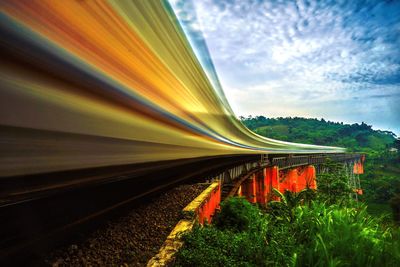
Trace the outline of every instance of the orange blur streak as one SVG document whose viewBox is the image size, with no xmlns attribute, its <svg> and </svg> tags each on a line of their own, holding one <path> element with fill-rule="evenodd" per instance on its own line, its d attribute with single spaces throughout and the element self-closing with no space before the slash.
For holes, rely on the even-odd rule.
<svg viewBox="0 0 400 267">
<path fill-rule="evenodd" d="M 137 92 L 149 100 L 155 102 L 176 114 L 186 113 L 182 107 L 184 102 L 188 105 L 199 102 L 193 96 L 174 76 L 140 38 L 112 9 L 108 4 L 102 1 L 53 1 L 49 0 L 31 1 L 22 0 L 7 4 L 3 6 L 4 11 L 8 14 L 27 24 L 36 31 L 59 44 L 87 62 L 91 63 L 116 80 L 121 81 L 133 91 Z"/>
</svg>

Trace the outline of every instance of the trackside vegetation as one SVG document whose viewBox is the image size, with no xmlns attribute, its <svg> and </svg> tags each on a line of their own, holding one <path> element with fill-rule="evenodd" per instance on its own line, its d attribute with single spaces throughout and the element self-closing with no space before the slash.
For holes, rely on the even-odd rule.
<svg viewBox="0 0 400 267">
<path fill-rule="evenodd" d="M 243 217 L 239 214 L 237 226 L 232 224 L 228 227 L 221 227 L 222 224 L 195 228 L 192 233 L 185 236 L 185 245 L 178 255 L 175 266 L 398 266 L 400 256 L 399 229 L 381 226 L 379 220 L 370 216 L 363 207 L 348 207 L 335 204 L 327 207 L 324 203 L 313 201 L 309 205 L 297 206 L 292 210 L 294 217 L 290 220 L 286 213 L 278 216 L 263 212 L 243 199 L 233 198 L 226 201 L 220 214 L 225 214 L 227 207 L 235 206 L 241 208 L 239 213 L 249 213 L 254 216 L 245 229 L 243 229 Z"/>
<path fill-rule="evenodd" d="M 298 193 L 292 193 L 287 191 L 283 194 L 276 190 L 274 191 L 281 201 L 271 201 L 265 206 L 257 206 L 249 203 L 246 199 L 236 197 L 225 200 L 221 205 L 221 211 L 215 215 L 212 225 L 198 226 L 190 233 L 183 236 L 185 243 L 177 255 L 175 266 L 355 266 L 398 266 L 400 259 L 400 229 L 393 223 L 389 223 L 381 217 L 372 216 L 367 212 L 365 204 L 353 200 L 351 191 L 344 179 L 340 166 L 336 166 L 332 163 L 330 163 L 331 172 L 318 178 L 319 190 L 306 189 Z M 328 186 L 334 184 L 333 188 Z"/>
</svg>

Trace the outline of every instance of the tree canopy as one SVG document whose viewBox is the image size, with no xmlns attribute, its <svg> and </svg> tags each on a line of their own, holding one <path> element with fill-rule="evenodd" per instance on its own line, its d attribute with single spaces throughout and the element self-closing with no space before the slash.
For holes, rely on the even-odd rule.
<svg viewBox="0 0 400 267">
<path fill-rule="evenodd" d="M 324 120 L 295 117 L 266 118 L 265 116 L 251 116 L 247 117 L 240 117 L 241 121 L 251 130 L 260 135 L 271 138 L 286 141 L 310 144 L 334 146 L 344 147 L 351 151 L 373 152 L 382 151 L 390 147 L 399 146 L 395 144 L 396 136 L 393 132 L 377 130 L 372 129 L 372 126 L 365 123 L 344 124 L 343 122 L 333 122 Z"/>
</svg>

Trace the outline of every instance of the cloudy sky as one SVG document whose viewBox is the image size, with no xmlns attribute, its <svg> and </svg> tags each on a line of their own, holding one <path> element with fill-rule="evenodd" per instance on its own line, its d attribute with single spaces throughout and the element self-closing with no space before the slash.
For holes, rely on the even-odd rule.
<svg viewBox="0 0 400 267">
<path fill-rule="evenodd" d="M 289 116 L 301 116 L 351 123 L 364 121 L 377 129 L 391 130 L 400 135 L 400 1 L 263 1 L 241 0 L 197 0 L 192 2 L 185 0 L 173 0 L 172 5 L 182 23 L 193 31 L 203 35 L 219 78 L 229 102 L 236 115 L 263 115 L 268 117 Z"/>
</svg>

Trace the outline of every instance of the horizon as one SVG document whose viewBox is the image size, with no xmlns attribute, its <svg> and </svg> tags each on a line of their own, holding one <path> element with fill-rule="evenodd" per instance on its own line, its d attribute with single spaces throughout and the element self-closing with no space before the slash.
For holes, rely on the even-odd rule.
<svg viewBox="0 0 400 267">
<path fill-rule="evenodd" d="M 220 1 L 210 0 L 192 1 L 172 0 L 171 4 L 195 51 L 198 55 L 202 53 L 196 50 L 197 40 L 203 38 L 226 97 L 235 115 L 265 114 L 269 117 L 291 117 L 322 118 L 332 121 L 342 121 L 346 123 L 359 123 L 364 122 L 378 129 L 391 131 L 400 136 L 400 65 L 400 1 L 376 2 L 359 1 L 339 4 L 320 1 L 273 2 L 269 1 Z"/>
</svg>

